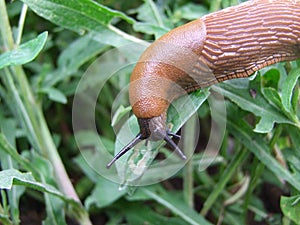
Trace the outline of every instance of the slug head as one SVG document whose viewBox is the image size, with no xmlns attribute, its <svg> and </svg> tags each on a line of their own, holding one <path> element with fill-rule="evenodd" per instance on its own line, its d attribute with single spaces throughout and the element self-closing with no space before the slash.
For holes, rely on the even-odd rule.
<svg viewBox="0 0 300 225">
<path fill-rule="evenodd" d="M 170 147 L 184 160 L 187 158 L 184 154 L 171 138 L 172 137 L 177 138 L 175 139 L 180 139 L 180 136 L 177 135 L 171 132 L 166 129 L 165 118 L 164 114 L 160 116 L 151 118 L 139 118 L 138 121 L 140 127 L 140 131 L 138 135 L 130 142 L 124 147 L 121 150 L 117 155 L 115 155 L 113 159 L 108 163 L 106 167 L 110 168 L 115 161 L 116 161 L 127 152 L 143 140 L 157 141 L 161 140 L 165 140 Z"/>
</svg>

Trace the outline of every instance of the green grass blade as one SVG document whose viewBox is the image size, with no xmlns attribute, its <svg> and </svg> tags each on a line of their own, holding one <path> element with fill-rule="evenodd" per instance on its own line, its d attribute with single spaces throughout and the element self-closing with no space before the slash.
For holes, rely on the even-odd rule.
<svg viewBox="0 0 300 225">
<path fill-rule="evenodd" d="M 238 140 L 249 150 L 271 171 L 279 178 L 286 180 L 290 184 L 300 192 L 300 181 L 299 177 L 294 176 L 291 172 L 286 169 L 273 157 L 268 153 L 269 149 L 263 138 L 255 134 L 251 129 L 244 121 L 240 120 L 232 119 L 230 118 L 227 123 L 230 133 L 232 133 L 237 140 Z"/>
<path fill-rule="evenodd" d="M 282 111 L 269 104 L 259 92 L 254 99 L 249 93 L 249 87 L 243 88 L 238 88 L 230 83 L 226 84 L 220 84 L 221 93 L 235 103 L 240 107 L 245 110 L 251 112 L 255 115 L 261 118 L 259 123 L 256 126 L 255 131 L 261 133 L 265 133 L 271 131 L 275 123 L 284 123 L 293 124 L 293 121 L 289 120 Z"/>
<path fill-rule="evenodd" d="M 143 193 L 152 199 L 156 201 L 167 208 L 187 222 L 192 225 L 200 225 L 198 224 L 205 225 L 209 225 L 211 224 L 195 211 L 189 207 L 189 206 L 184 203 L 183 199 L 180 199 L 173 195 L 166 192 L 158 194 L 157 192 L 149 188 L 140 188 Z"/>
</svg>

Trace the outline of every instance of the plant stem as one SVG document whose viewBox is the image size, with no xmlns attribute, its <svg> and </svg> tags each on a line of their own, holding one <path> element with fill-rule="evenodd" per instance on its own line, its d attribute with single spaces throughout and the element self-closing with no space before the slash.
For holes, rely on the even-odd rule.
<svg viewBox="0 0 300 225">
<path fill-rule="evenodd" d="M 9 22 L 8 16 L 7 15 L 6 8 L 4 0 L 0 0 L 0 22 L 1 20 L 0 28 L 2 39 L 3 40 L 4 50 L 9 50 L 14 48 L 14 42 L 12 36 L 12 35 L 6 35 L 6 31 L 7 32 L 10 34 L 11 34 L 11 28 Z"/>
<path fill-rule="evenodd" d="M 27 12 L 28 6 L 25 4 L 23 4 L 20 17 L 18 27 L 18 34 L 16 40 L 16 45 L 19 45 L 21 42 L 22 32 L 23 34 L 23 29 L 24 25 Z"/>
<path fill-rule="evenodd" d="M 0 213 L 2 216 L 2 218 L 0 218 L 0 222 L 4 223 L 2 224 L 5 225 L 12 225 L 12 222 L 9 220 L 8 215 L 7 208 L 8 208 L 7 203 L 7 199 L 5 198 L 7 198 L 6 194 L 4 190 L 1 190 L 1 196 L 2 202 L 0 202 Z M 5 215 L 6 215 L 8 216 L 4 216 Z M 3 208 L 2 206 L 3 204 Z"/>
<path fill-rule="evenodd" d="M 194 206 L 194 194 L 193 185 L 194 181 L 193 176 L 193 165 L 192 160 L 189 160 L 186 164 L 184 168 L 183 174 L 183 192 L 185 201 L 192 209 Z M 187 156 L 192 155 L 193 151 L 195 147 L 196 126 L 196 122 L 197 118 L 196 115 L 193 115 L 187 122 L 184 128 L 184 148 L 183 146 L 184 151 Z"/>
<path fill-rule="evenodd" d="M 68 176 L 62 161 L 59 155 L 49 130 L 43 114 L 41 110 L 37 110 L 37 119 L 40 126 L 41 137 L 43 141 L 43 145 L 42 145 L 44 149 L 48 154 L 47 155 L 49 159 L 52 163 L 57 181 L 58 184 L 63 193 L 77 201 L 80 202 L 79 198 L 76 193 L 74 188 Z"/>
</svg>

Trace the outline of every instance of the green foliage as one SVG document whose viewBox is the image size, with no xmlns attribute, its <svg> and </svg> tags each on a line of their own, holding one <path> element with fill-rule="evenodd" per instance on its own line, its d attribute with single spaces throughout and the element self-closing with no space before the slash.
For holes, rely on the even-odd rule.
<svg viewBox="0 0 300 225">
<path fill-rule="evenodd" d="M 282 210 L 285 216 L 286 216 L 292 220 L 296 223 L 298 223 L 300 220 L 300 213 L 299 196 L 295 196 L 291 197 L 282 197 L 280 202 Z"/>
<path fill-rule="evenodd" d="M 34 177 L 29 173 L 22 173 L 17 170 L 11 169 L 7 169 L 9 170 L 2 170 L 0 173 L 0 178 L 1 184 L 0 188 L 3 189 L 11 189 L 13 185 L 24 185 L 24 186 L 38 190 L 42 192 L 46 192 L 64 198 L 64 195 L 59 192 L 59 191 L 52 187 L 35 181 Z"/>
<path fill-rule="evenodd" d="M 191 159 L 181 171 L 183 162 L 164 148 L 149 151 L 142 145 L 122 157 L 115 167 L 108 170 L 104 167 L 114 153 L 119 151 L 138 131 L 136 119 L 130 115 L 127 84 L 134 64 L 147 45 L 146 40 L 153 40 L 175 27 L 212 11 L 238 3 L 238 1 L 206 1 L 204 6 L 187 0 L 165 1 L 111 1 L 73 0 L 69 1 L 55 0 L 23 0 L 10 3 L 0 0 L 0 190 L 0 224 L 23 224 L 23 217 L 37 214 L 32 202 L 44 209 L 42 221 L 37 224 L 66 224 L 70 218 L 80 224 L 90 224 L 100 218 L 108 224 L 231 224 L 250 224 L 256 222 L 272 224 L 299 224 L 300 160 L 299 62 L 282 63 L 265 68 L 248 79 L 233 80 L 193 93 L 188 97 L 178 99 L 168 112 L 168 124 L 175 133 L 196 112 L 200 119 L 200 140 L 196 152 L 192 155 L 189 145 L 185 145 L 184 152 L 190 152 Z M 266 205 L 279 204 L 278 198 L 266 199 L 270 190 L 264 188 L 267 183 L 280 191 L 280 205 L 280 209 L 269 209 Z M 72 106 L 80 102 L 80 120 L 74 121 Z M 182 130 L 182 134 L 194 134 L 195 125 L 192 119 L 190 125 Z M 156 157 L 159 151 L 159 156 L 168 158 L 167 163 L 161 163 Z M 165 180 L 165 173 L 174 171 L 172 179 Z M 95 132 L 87 128 L 92 120 Z M 83 101 L 75 102 L 78 92 Z M 150 143 L 148 147 L 161 145 L 164 143 Z M 207 144 L 211 149 L 201 152 Z M 86 78 L 86 74 L 94 75 Z"/>
<path fill-rule="evenodd" d="M 26 64 L 27 63 L 33 60 L 40 52 L 44 46 L 47 38 L 47 32 L 40 34 L 36 39 L 29 41 L 21 45 L 16 49 L 12 50 L 13 51 L 3 53 L 0 58 L 0 69 L 1 69 L 7 66 L 18 65 Z"/>
</svg>

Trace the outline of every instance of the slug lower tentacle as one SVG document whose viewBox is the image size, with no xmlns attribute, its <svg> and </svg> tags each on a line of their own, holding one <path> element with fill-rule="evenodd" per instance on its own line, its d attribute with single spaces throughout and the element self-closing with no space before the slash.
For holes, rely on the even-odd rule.
<svg viewBox="0 0 300 225">
<path fill-rule="evenodd" d="M 166 140 L 184 159 L 185 156 L 171 139 L 166 127 L 166 113 L 170 104 L 175 98 L 203 87 L 230 79 L 247 77 L 263 67 L 282 61 L 288 61 L 300 58 L 300 0 L 253 0 L 208 15 L 172 30 L 160 38 L 147 48 L 137 63 L 131 75 L 129 94 L 133 112 L 137 117 L 140 125 L 140 132 L 134 140 L 128 145 L 109 163 L 108 167 L 138 142 L 143 139 L 158 140 Z"/>
</svg>

